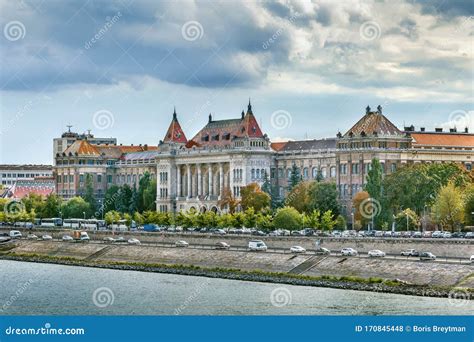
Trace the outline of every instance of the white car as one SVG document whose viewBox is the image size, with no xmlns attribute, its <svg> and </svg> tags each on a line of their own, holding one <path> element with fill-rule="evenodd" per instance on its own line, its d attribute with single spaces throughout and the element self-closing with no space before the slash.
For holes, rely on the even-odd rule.
<svg viewBox="0 0 474 342">
<path fill-rule="evenodd" d="M 69 242 L 74 240 L 72 236 L 68 235 L 64 235 L 62 238 L 62 241 Z"/>
<path fill-rule="evenodd" d="M 422 252 L 419 257 L 421 261 L 426 260 L 436 260 L 436 256 L 433 253 L 429 252 Z"/>
<path fill-rule="evenodd" d="M 22 237 L 22 233 L 20 231 L 16 230 L 11 230 L 9 234 L 11 238 L 20 238 Z"/>
<path fill-rule="evenodd" d="M 352 248 L 344 248 L 341 250 L 341 254 L 344 256 L 357 256 L 358 254 L 357 250 L 356 250 Z"/>
<path fill-rule="evenodd" d="M 316 255 L 317 254 L 328 255 L 332 252 L 328 249 L 323 247 L 319 247 L 319 248 L 315 250 Z"/>
<path fill-rule="evenodd" d="M 90 239 L 90 238 L 87 232 L 80 232 L 80 240 L 83 241 L 89 241 Z"/>
<path fill-rule="evenodd" d="M 443 232 L 442 237 L 443 238 L 451 238 L 452 236 L 453 235 L 449 232 Z"/>
<path fill-rule="evenodd" d="M 42 240 L 47 241 L 48 241 L 52 240 L 52 236 L 50 235 L 45 234 L 45 235 L 42 236 Z"/>
<path fill-rule="evenodd" d="M 230 247 L 230 245 L 225 242 L 218 242 L 215 244 L 215 248 L 218 249 L 229 249 Z"/>
<path fill-rule="evenodd" d="M 306 249 L 300 246 L 293 246 L 290 248 L 290 252 L 293 253 L 306 253 Z"/>
<path fill-rule="evenodd" d="M 36 240 L 39 238 L 34 234 L 28 234 L 27 239 Z"/>
<path fill-rule="evenodd" d="M 474 263 L 474 255 L 471 255 L 470 260 L 471 263 Z"/>
<path fill-rule="evenodd" d="M 249 241 L 248 248 L 252 251 L 267 251 L 267 247 L 265 243 L 263 241 L 259 240 L 251 240 L 253 241 Z"/>
<path fill-rule="evenodd" d="M 386 255 L 386 253 L 380 250 L 371 250 L 368 252 L 368 256 L 371 257 L 385 257 Z"/>
<path fill-rule="evenodd" d="M 183 240 L 178 240 L 180 241 L 176 241 L 175 244 L 176 247 L 185 247 L 185 248 L 189 246 L 189 243 Z"/>
<path fill-rule="evenodd" d="M 111 237 L 105 237 L 104 236 L 103 241 L 106 242 L 110 243 L 115 241 L 115 239 Z"/>
<path fill-rule="evenodd" d="M 128 240 L 128 244 L 134 245 L 138 245 L 142 243 L 137 239 L 136 238 L 132 238 Z"/>
</svg>

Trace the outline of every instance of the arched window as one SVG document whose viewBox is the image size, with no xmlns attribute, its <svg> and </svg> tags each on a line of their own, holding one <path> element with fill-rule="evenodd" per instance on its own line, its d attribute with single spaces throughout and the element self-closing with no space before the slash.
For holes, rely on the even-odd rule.
<svg viewBox="0 0 474 342">
<path fill-rule="evenodd" d="M 312 172 L 312 178 L 316 178 L 318 174 L 318 169 L 317 167 L 313 167 Z"/>
<path fill-rule="evenodd" d="M 309 171 L 307 167 L 306 166 L 303 170 L 303 177 L 306 179 L 308 179 L 309 175 Z"/>
<path fill-rule="evenodd" d="M 291 169 L 287 169 L 287 178 L 289 179 L 291 176 Z"/>
<path fill-rule="evenodd" d="M 327 178 L 327 169 L 328 168 L 324 167 L 321 169 L 321 173 L 323 178 Z"/>
<path fill-rule="evenodd" d="M 265 169 L 261 169 L 261 178 L 263 179 L 265 175 Z"/>
<path fill-rule="evenodd" d="M 255 169 L 251 169 L 251 178 L 254 179 L 255 179 Z"/>
<path fill-rule="evenodd" d="M 330 169 L 330 176 L 331 178 L 335 178 L 336 176 L 336 167 L 334 166 L 333 165 Z"/>
</svg>

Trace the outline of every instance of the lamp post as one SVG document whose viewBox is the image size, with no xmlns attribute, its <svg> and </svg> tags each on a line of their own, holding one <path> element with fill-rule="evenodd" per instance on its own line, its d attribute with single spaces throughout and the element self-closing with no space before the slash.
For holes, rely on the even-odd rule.
<svg viewBox="0 0 474 342">
<path fill-rule="evenodd" d="M 409 230 L 409 217 L 408 212 L 406 212 L 407 224 L 407 233 Z"/>
<path fill-rule="evenodd" d="M 84 217 L 84 221 L 86 218 L 86 212 L 83 212 Z"/>
</svg>

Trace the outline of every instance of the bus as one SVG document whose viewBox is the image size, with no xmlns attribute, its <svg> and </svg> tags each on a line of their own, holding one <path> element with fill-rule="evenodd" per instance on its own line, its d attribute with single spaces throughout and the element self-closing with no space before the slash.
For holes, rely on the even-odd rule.
<svg viewBox="0 0 474 342">
<path fill-rule="evenodd" d="M 68 228 L 77 229 L 92 230 L 96 230 L 101 226 L 102 222 L 101 220 L 93 219 L 80 219 L 72 218 L 70 219 L 65 219 L 63 223 L 63 227 Z"/>
<path fill-rule="evenodd" d="M 39 220 L 39 226 L 44 227 L 61 227 L 63 223 L 63 220 L 60 218 L 43 218 Z M 37 221 L 35 221 L 35 222 L 38 226 Z"/>
</svg>

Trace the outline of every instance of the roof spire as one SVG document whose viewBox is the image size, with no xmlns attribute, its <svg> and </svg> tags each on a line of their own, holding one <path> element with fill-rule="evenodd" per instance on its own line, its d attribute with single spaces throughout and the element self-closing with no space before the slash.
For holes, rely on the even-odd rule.
<svg viewBox="0 0 474 342">
<path fill-rule="evenodd" d="M 371 109 L 369 105 L 366 107 L 366 114 L 369 114 Z"/>
<path fill-rule="evenodd" d="M 212 121 L 212 115 L 210 112 L 209 117 L 209 123 L 213 122 Z"/>
<path fill-rule="evenodd" d="M 177 118 L 176 108 L 174 105 L 173 119 L 176 120 Z"/>
<path fill-rule="evenodd" d="M 242 110 L 241 115 L 241 119 L 243 120 L 245 115 L 244 110 Z"/>
<path fill-rule="evenodd" d="M 249 96 L 248 112 L 251 113 L 252 113 L 252 111 L 251 100 Z"/>
<path fill-rule="evenodd" d="M 68 125 L 65 127 L 68 127 L 68 132 L 70 133 L 71 132 L 71 128 L 74 127 L 72 125 Z"/>
</svg>

